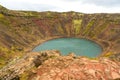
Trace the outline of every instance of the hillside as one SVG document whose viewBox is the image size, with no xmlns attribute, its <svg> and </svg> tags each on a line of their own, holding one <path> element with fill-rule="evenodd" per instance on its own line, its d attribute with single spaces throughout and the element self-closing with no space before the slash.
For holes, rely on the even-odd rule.
<svg viewBox="0 0 120 80">
<path fill-rule="evenodd" d="M 100 44 L 103 48 L 103 54 L 100 55 L 103 56 L 109 56 L 113 54 L 119 54 L 120 52 L 120 14 L 109 14 L 105 13 L 89 14 L 80 13 L 71 11 L 72 12 L 65 12 L 61 13 L 57 12 L 49 12 L 51 11 L 44 12 L 24 11 L 19 11 L 9 10 L 4 7 L 0 6 L 0 57 L 0 67 L 2 67 L 7 64 L 14 58 L 23 56 L 27 52 L 31 51 L 35 46 L 47 40 L 56 38 L 65 37 L 71 37 L 84 38 L 92 40 Z"/>
</svg>

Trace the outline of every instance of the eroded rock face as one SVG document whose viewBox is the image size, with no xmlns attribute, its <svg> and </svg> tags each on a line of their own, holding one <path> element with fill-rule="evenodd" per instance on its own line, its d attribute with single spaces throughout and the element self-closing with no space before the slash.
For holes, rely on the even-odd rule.
<svg viewBox="0 0 120 80">
<path fill-rule="evenodd" d="M 29 48 L 32 46 L 33 48 L 34 43 L 39 44 L 35 42 L 39 41 L 40 44 L 40 40 L 45 40 L 45 38 L 52 38 L 52 39 L 57 36 L 58 37 L 73 37 L 95 39 L 97 42 L 99 38 L 100 39 L 106 42 L 114 43 L 111 49 L 116 49 L 117 52 L 119 52 L 119 48 L 120 46 L 116 44 L 120 44 L 119 41 L 120 35 L 119 37 L 120 31 L 120 14 L 85 14 L 74 12 L 56 13 L 58 12 L 33 12 L 21 11 L 17 11 L 9 10 L 1 6 L 0 7 L 0 42 L 1 46 L 0 47 L 5 47 L 9 48 L 18 46 L 17 47 L 18 51 L 21 48 Z M 103 46 L 109 46 L 107 43 L 103 44 Z"/>
<path fill-rule="evenodd" d="M 118 54 L 111 55 L 110 58 L 111 59 L 115 61 L 119 61 L 120 63 L 120 53 L 116 53 Z"/>
<path fill-rule="evenodd" d="M 98 60 L 93 60 L 83 57 L 66 56 L 62 56 L 52 59 L 47 60 L 42 64 L 44 65 L 39 66 L 39 69 L 38 67 L 37 74 L 30 80 L 89 80 L 87 79 L 92 80 L 110 80 L 117 79 L 119 80 L 120 78 L 120 62 L 114 62 L 109 59 L 105 58 L 101 58 Z"/>
<path fill-rule="evenodd" d="M 70 55 L 66 56 L 61 56 L 59 51 L 54 50 L 52 51 L 45 51 L 38 53 L 37 52 L 29 53 L 23 57 L 19 59 L 17 59 L 7 65 L 0 70 L 0 79 L 3 80 L 20 79 L 21 79 L 20 76 L 22 74 L 26 71 L 30 69 L 35 66 L 38 69 L 36 70 L 32 70 L 29 74 L 33 73 L 32 74 L 31 76 L 27 76 L 29 77 L 28 80 L 63 80 L 98 80 L 107 80 L 120 79 L 120 62 L 118 61 L 113 61 L 108 58 L 90 59 L 85 57 L 77 56 L 72 53 Z"/>
<path fill-rule="evenodd" d="M 54 50 L 52 51 L 46 51 L 38 53 L 39 52 L 32 52 L 27 54 L 23 57 L 19 59 L 15 59 L 12 61 L 7 65 L 1 69 L 0 70 L 0 80 L 12 80 L 10 79 L 16 80 L 16 77 L 19 77 L 19 75 L 24 73 L 26 71 L 35 66 L 36 67 L 38 67 L 40 65 L 46 60 L 52 57 L 56 57 L 60 55 L 61 54 L 57 52 L 59 51 Z"/>
</svg>

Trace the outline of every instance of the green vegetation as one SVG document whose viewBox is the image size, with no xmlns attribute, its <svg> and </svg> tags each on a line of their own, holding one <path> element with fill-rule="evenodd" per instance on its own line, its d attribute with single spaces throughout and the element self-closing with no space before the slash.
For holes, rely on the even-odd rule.
<svg viewBox="0 0 120 80">
<path fill-rule="evenodd" d="M 1 68 L 5 65 L 12 59 L 15 57 L 19 57 L 23 55 L 22 53 L 24 52 L 18 50 L 17 47 L 13 46 L 9 49 L 5 47 L 1 47 L 0 45 L 0 57 L 1 55 L 0 60 L 0 68 Z"/>
<path fill-rule="evenodd" d="M 24 73 L 20 75 L 20 80 L 28 80 L 29 74 L 31 72 L 24 72 Z"/>
<path fill-rule="evenodd" d="M 75 30 L 75 33 L 76 35 L 80 33 L 82 21 L 81 19 L 79 20 L 73 20 L 73 26 Z"/>
<path fill-rule="evenodd" d="M 58 26 L 58 29 L 57 29 L 59 33 L 61 33 L 63 36 L 64 32 L 64 31 L 61 26 Z"/>
<path fill-rule="evenodd" d="M 2 14 L 0 12 L 0 23 L 8 26 L 10 23 L 8 19 Z"/>
<path fill-rule="evenodd" d="M 3 20 L 4 16 L 3 14 L 2 14 L 0 14 L 0 20 L 2 18 Z"/>
<path fill-rule="evenodd" d="M 91 20 L 87 25 L 84 32 L 84 35 L 88 35 L 91 30 L 90 28 L 92 27 L 95 22 L 95 20 Z"/>
<path fill-rule="evenodd" d="M 108 52 L 103 55 L 105 57 L 110 57 L 113 53 L 114 52 Z"/>
</svg>

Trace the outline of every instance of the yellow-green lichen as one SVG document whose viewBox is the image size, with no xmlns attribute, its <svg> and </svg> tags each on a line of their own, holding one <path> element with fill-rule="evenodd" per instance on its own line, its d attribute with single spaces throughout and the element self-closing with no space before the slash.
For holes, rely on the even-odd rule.
<svg viewBox="0 0 120 80">
<path fill-rule="evenodd" d="M 75 34 L 79 34 L 80 32 L 82 20 L 81 19 L 79 20 L 73 20 L 73 25 L 75 32 Z"/>
<path fill-rule="evenodd" d="M 0 20 L 2 18 L 3 20 L 4 16 L 3 14 L 2 14 L 0 14 Z"/>
<path fill-rule="evenodd" d="M 114 53 L 112 52 L 108 52 L 104 54 L 104 57 L 108 57 L 112 55 Z"/>
<path fill-rule="evenodd" d="M 93 25 L 95 21 L 93 20 L 91 20 L 87 25 L 85 29 L 84 34 L 85 35 L 89 34 L 90 30 Z"/>
</svg>

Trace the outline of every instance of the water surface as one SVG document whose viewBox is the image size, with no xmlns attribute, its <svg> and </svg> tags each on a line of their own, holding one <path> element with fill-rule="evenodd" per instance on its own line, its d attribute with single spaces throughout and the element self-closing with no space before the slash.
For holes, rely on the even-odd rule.
<svg viewBox="0 0 120 80">
<path fill-rule="evenodd" d="M 101 52 L 102 54 L 102 50 L 101 46 L 94 42 L 90 40 L 84 39 L 80 38 L 82 39 L 78 38 L 57 38 L 59 39 L 55 39 L 47 41 L 42 44 L 39 45 L 33 49 L 33 51 L 37 51 L 50 50 L 58 50 L 63 54 L 61 55 L 66 55 L 72 52 L 76 54 L 77 55 L 83 56 L 94 57 L 98 56 Z"/>
</svg>

